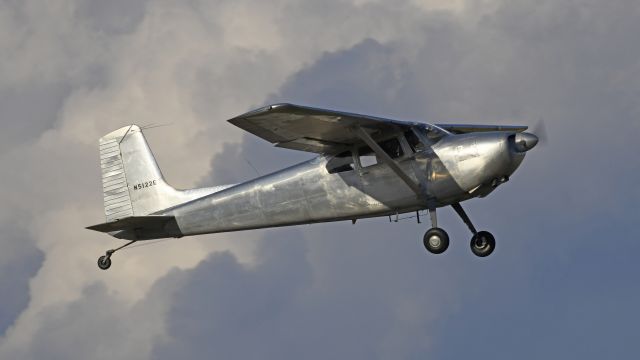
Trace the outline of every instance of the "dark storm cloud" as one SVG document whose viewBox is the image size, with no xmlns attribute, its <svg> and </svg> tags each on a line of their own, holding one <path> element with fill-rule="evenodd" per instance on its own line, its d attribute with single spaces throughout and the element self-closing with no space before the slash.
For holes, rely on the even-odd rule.
<svg viewBox="0 0 640 360">
<path fill-rule="evenodd" d="M 366 109 L 369 113 L 384 114 L 399 108 L 393 104 L 397 96 L 398 86 L 405 84 L 411 74 L 407 63 L 396 57 L 394 46 L 385 46 L 374 40 L 368 38 L 347 51 L 325 54 L 314 65 L 299 72 L 284 85 L 279 93 L 271 98 L 271 102 L 286 101 L 296 103 L 313 104 L 332 108 L 358 110 L 362 111 Z"/>
<path fill-rule="evenodd" d="M 94 56 L 98 51 L 96 45 L 105 45 L 105 37 L 97 34 L 117 28 L 123 30 L 131 28 L 142 19 L 145 1 L 108 1 L 83 0 L 75 4 L 67 4 L 74 14 L 60 13 L 57 6 L 41 8 L 31 2 L 11 1 L 0 4 L 1 25 L 7 30 L 3 35 L 0 71 L 2 78 L 0 85 L 0 121 L 2 128 L 0 135 L 0 151 L 6 152 L 22 144 L 34 141 L 44 132 L 53 128 L 58 123 L 61 110 L 73 91 L 81 88 L 90 89 L 104 86 L 107 81 L 107 66 L 102 58 Z M 60 16 L 58 22 L 52 21 L 54 15 Z"/>
<path fill-rule="evenodd" d="M 261 263 L 251 270 L 245 268 L 229 253 L 215 254 L 189 272 L 187 279 L 176 291 L 168 317 L 168 341 L 157 346 L 152 357 L 160 359 L 172 359 L 177 357 L 198 358 L 217 354 L 246 359 L 264 357 L 270 358 L 287 352 L 287 348 L 280 348 L 281 343 L 272 341 L 290 334 L 283 327 L 291 313 L 296 313 L 296 298 L 305 296 L 304 290 L 311 280 L 311 270 L 306 258 L 306 244 L 293 238 L 289 232 L 287 239 L 277 239 L 278 235 L 284 235 L 283 231 L 274 231 L 272 239 L 263 239 L 266 245 L 260 247 Z"/>
<path fill-rule="evenodd" d="M 70 91 L 69 84 L 51 83 L 53 84 L 33 84 L 21 89 L 0 89 L 0 118 L 3 124 L 3 130 L 0 136 L 0 151 L 6 151 L 17 144 L 26 140 L 32 140 L 46 130 L 53 126 L 57 115 Z"/>
<path fill-rule="evenodd" d="M 231 257 L 213 257 L 188 274 L 188 286 L 181 292 L 168 319 L 171 340 L 155 347 L 156 358 L 184 353 L 225 358 L 242 357 L 291 357 L 422 358 L 429 354 L 437 358 L 486 357 L 505 358 L 579 357 L 583 358 L 628 357 L 639 352 L 631 336 L 640 317 L 635 305 L 640 298 L 635 257 L 640 249 L 635 233 L 640 195 L 634 183 L 640 171 L 636 158 L 640 111 L 638 106 L 640 52 L 633 35 L 640 33 L 640 6 L 634 1 L 538 2 L 508 1 L 470 27 L 452 20 L 428 24 L 414 38 L 382 43 L 369 39 L 346 50 L 327 54 L 291 78 L 269 102 L 289 102 L 433 122 L 525 123 L 531 125 L 543 117 L 551 143 L 532 152 L 512 180 L 486 199 L 472 201 L 466 206 L 479 228 L 490 227 L 498 236 L 498 249 L 490 259 L 478 260 L 469 255 L 467 231 L 448 209 L 441 211 L 441 221 L 452 237 L 452 247 L 444 257 L 426 256 L 416 243 L 425 226 L 386 224 L 381 220 L 362 221 L 355 226 L 340 224 L 306 226 L 304 234 L 294 230 L 266 232 L 263 247 L 275 246 L 273 238 L 297 238 L 306 245 L 283 239 L 277 256 L 264 260 L 290 264 L 286 272 L 242 268 Z M 291 273 L 312 273 L 283 286 Z M 241 149 L 228 147 L 225 154 L 245 154 Z M 253 148 L 256 140 L 246 136 L 244 147 Z M 307 247 L 303 252 L 286 247 Z"/>
<path fill-rule="evenodd" d="M 169 300 L 185 281 L 185 275 L 182 271 L 174 269 L 157 281 L 142 299 L 132 304 L 123 301 L 115 294 L 109 291 L 103 282 L 97 281 L 89 284 L 82 289 L 82 296 L 73 301 L 50 305 L 37 315 L 39 327 L 33 337 L 33 345 L 26 347 L 14 347 L 2 353 L 13 359 L 112 359 L 148 359 L 149 343 L 163 325 L 164 317 L 168 310 Z"/>
<path fill-rule="evenodd" d="M 413 251 L 415 239 L 395 239 L 392 227 L 370 224 L 379 236 L 367 239 L 361 236 L 362 227 L 344 223 L 310 231 L 310 237 L 295 229 L 268 231 L 259 243 L 260 264 L 254 267 L 241 266 L 230 254 L 216 254 L 185 274 L 187 280 L 174 292 L 173 303 L 168 318 L 168 340 L 159 343 L 154 350 L 154 359 L 169 359 L 178 356 L 189 358 L 213 357 L 220 358 L 293 358 L 324 359 L 328 357 L 381 358 L 395 357 L 420 358 L 422 353 L 431 347 L 428 326 L 442 304 L 455 298 L 449 289 L 433 296 L 427 284 L 444 285 L 445 279 L 455 281 L 461 275 L 451 265 L 426 263 L 421 253 Z M 431 274 L 422 286 L 411 286 L 423 282 L 425 272 Z"/>
<path fill-rule="evenodd" d="M 213 170 L 207 177 L 203 178 L 200 182 L 202 186 L 229 184 L 239 183 L 286 167 L 298 162 L 310 159 L 313 155 L 306 153 L 275 148 L 269 143 L 252 135 L 244 135 L 242 144 L 228 143 L 224 145 L 223 150 L 214 157 L 211 162 Z"/>
<path fill-rule="evenodd" d="M 134 1 L 126 0 L 105 1 L 95 0 L 81 0 L 76 5 L 76 17 L 86 21 L 91 29 L 100 32 L 104 32 L 116 35 L 132 31 L 141 21 L 145 13 L 145 6 L 149 0 L 138 0 Z"/>
<path fill-rule="evenodd" d="M 12 325 L 17 317 L 26 307 L 29 301 L 29 279 L 36 274 L 41 265 L 44 258 L 43 252 L 35 247 L 34 240 L 25 234 L 22 227 L 10 226 L 3 226 L 1 239 L 3 251 L 0 254 L 0 290 L 1 294 L 0 307 L 0 336 L 3 336 L 8 327 Z"/>
<path fill-rule="evenodd" d="M 69 359 L 71 353 L 76 358 L 92 358 L 101 353 L 106 353 L 118 348 L 131 330 L 126 316 L 121 310 L 123 305 L 110 295 L 103 284 L 96 283 L 83 290 L 82 298 L 69 304 L 48 309 L 40 318 L 42 325 L 35 337 L 34 346 L 29 349 L 27 354 L 20 354 L 31 358 Z"/>
</svg>

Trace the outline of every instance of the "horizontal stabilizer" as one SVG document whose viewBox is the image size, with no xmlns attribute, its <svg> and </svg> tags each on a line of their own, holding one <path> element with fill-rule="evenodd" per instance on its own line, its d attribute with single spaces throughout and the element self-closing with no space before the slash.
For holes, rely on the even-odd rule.
<svg viewBox="0 0 640 360">
<path fill-rule="evenodd" d="M 87 227 L 87 229 L 108 233 L 119 232 L 125 232 L 121 236 L 115 235 L 115 237 L 142 240 L 157 237 L 181 237 L 182 235 L 179 230 L 174 216 L 132 216 Z"/>
</svg>

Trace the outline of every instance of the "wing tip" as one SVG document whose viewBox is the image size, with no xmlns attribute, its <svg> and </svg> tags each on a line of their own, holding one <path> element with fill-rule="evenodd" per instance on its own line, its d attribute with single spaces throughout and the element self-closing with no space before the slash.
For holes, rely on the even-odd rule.
<svg viewBox="0 0 640 360">
<path fill-rule="evenodd" d="M 298 106 L 290 103 L 274 103 L 257 108 L 236 116 L 226 121 L 233 123 L 232 121 L 246 118 L 278 109 L 284 109 Z"/>
</svg>

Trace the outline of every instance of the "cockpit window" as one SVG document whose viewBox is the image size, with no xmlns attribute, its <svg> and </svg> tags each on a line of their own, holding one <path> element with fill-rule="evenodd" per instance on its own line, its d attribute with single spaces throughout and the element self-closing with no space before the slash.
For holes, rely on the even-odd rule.
<svg viewBox="0 0 640 360">
<path fill-rule="evenodd" d="M 402 146 L 398 138 L 392 138 L 387 140 L 381 141 L 377 143 L 388 156 L 394 159 L 402 157 L 404 153 Z M 380 162 L 375 153 L 369 146 L 365 146 L 358 149 L 358 155 L 361 167 L 364 168 L 372 166 L 378 164 Z"/>
<path fill-rule="evenodd" d="M 426 146 L 430 146 L 438 142 L 447 133 L 440 129 L 432 126 L 428 126 L 427 128 L 415 128 L 419 133 L 423 134 L 428 142 L 427 144 L 422 143 L 421 139 L 417 136 L 413 130 L 409 130 L 404 133 L 405 137 L 411 148 L 415 152 L 425 150 Z"/>
<path fill-rule="evenodd" d="M 354 164 L 353 157 L 351 151 L 346 151 L 337 155 L 327 162 L 326 166 L 327 170 L 330 174 L 349 171 L 354 170 Z"/>
<path fill-rule="evenodd" d="M 428 139 L 434 144 L 447 134 L 446 132 L 439 128 L 434 126 L 429 125 L 426 130 L 426 134 Z M 425 129 L 421 129 L 421 131 L 425 132 Z"/>
<path fill-rule="evenodd" d="M 378 143 L 379 146 L 392 158 L 398 158 L 404 155 L 401 145 L 398 139 L 396 138 L 392 138 Z"/>
<path fill-rule="evenodd" d="M 425 149 L 425 145 L 421 142 L 417 136 L 412 130 L 409 130 L 405 132 L 405 137 L 413 152 L 417 152 L 421 151 Z"/>
</svg>

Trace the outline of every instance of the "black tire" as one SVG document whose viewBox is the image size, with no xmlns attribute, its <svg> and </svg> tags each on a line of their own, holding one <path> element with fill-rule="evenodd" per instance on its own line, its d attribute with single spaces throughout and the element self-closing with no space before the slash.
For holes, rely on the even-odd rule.
<svg viewBox="0 0 640 360">
<path fill-rule="evenodd" d="M 111 261 L 110 258 L 109 258 L 104 255 L 102 256 L 100 256 L 97 263 L 99 268 L 103 270 L 105 270 L 109 269 L 111 265 Z"/>
<path fill-rule="evenodd" d="M 495 249 L 495 245 L 496 245 L 494 236 L 490 233 L 486 231 L 480 231 L 471 238 L 470 245 L 471 249 L 474 254 L 479 257 L 485 257 L 490 255 Z"/>
<path fill-rule="evenodd" d="M 448 248 L 449 244 L 449 238 L 447 233 L 443 229 L 439 228 L 430 228 L 425 234 L 423 238 L 423 243 L 425 248 L 430 252 L 434 254 L 440 254 L 444 252 Z"/>
</svg>

